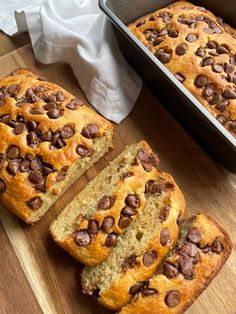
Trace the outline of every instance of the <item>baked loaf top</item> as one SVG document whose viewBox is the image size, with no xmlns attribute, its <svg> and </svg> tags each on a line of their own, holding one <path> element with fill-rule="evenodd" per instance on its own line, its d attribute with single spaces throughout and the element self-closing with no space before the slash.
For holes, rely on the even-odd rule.
<svg viewBox="0 0 236 314">
<path fill-rule="evenodd" d="M 203 7 L 199 7 L 184 1 L 178 1 L 164 8 L 140 18 L 136 21 L 128 26 L 133 33 L 176 77 L 205 107 L 235 138 L 236 136 L 236 30 L 226 24 Z"/>
<path fill-rule="evenodd" d="M 230 255 L 232 245 L 228 235 L 214 220 L 205 214 L 199 213 L 196 217 L 189 219 L 182 229 L 182 236 L 179 241 L 177 246 L 172 250 L 164 261 L 157 274 L 148 282 L 142 282 L 132 302 L 121 310 L 119 314 L 134 314 L 132 313 L 145 314 L 149 312 L 155 314 L 161 314 L 172 313 L 176 314 L 183 313 L 195 300 L 210 283 L 220 270 Z"/>
<path fill-rule="evenodd" d="M 27 69 L 19 69 L 0 81 L 0 196 L 2 203 L 8 207 L 26 222 L 33 222 L 40 217 L 32 217 L 41 207 L 49 205 L 50 201 L 46 196 L 48 191 L 57 195 L 61 193 L 60 182 L 66 177 L 66 173 L 76 161 L 93 155 L 97 140 L 104 137 L 108 132 L 112 133 L 112 125 L 107 121 L 89 108 L 84 105 L 82 101 L 55 84 L 46 81 Z"/>
<path fill-rule="evenodd" d="M 146 203 L 145 190 L 145 184 L 156 179 L 158 173 L 156 167 L 159 162 L 158 156 L 153 153 L 150 147 L 144 140 L 140 142 L 130 145 L 105 169 L 92 181 L 86 187 L 65 209 L 51 227 L 51 232 L 55 241 L 77 259 L 85 265 L 92 266 L 100 263 L 106 259 L 112 249 L 116 244 L 117 238 L 142 211 Z"/>
<path fill-rule="evenodd" d="M 179 230 L 178 223 L 184 214 L 185 208 L 185 203 L 183 195 L 174 180 L 168 173 L 158 172 L 156 178 L 143 183 L 145 189 L 140 197 L 145 199 L 145 205 L 141 212 L 120 237 L 117 238 L 117 244 L 111 252 L 106 261 L 94 267 L 86 267 L 82 273 L 82 280 L 83 292 L 95 295 L 98 301 L 106 307 L 112 310 L 117 310 L 131 301 L 133 296 L 139 288 L 140 282 L 148 280 L 156 272 L 158 267 L 163 259 L 172 247 L 176 244 L 179 234 Z"/>
</svg>

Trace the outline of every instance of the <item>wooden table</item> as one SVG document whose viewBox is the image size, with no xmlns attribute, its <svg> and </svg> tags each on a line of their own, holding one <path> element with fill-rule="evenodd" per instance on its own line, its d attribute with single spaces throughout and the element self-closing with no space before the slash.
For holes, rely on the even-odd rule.
<svg viewBox="0 0 236 314">
<path fill-rule="evenodd" d="M 55 245 L 50 236 L 48 230 L 50 223 L 72 198 L 102 169 L 128 144 L 143 138 L 148 141 L 161 158 L 161 168 L 171 173 L 177 181 L 185 195 L 188 210 L 193 213 L 204 210 L 217 220 L 230 233 L 234 246 L 233 251 L 227 263 L 213 282 L 188 311 L 188 314 L 234 314 L 236 309 L 236 177 L 224 169 L 207 155 L 165 109 L 161 106 L 156 98 L 144 87 L 135 107 L 129 117 L 116 127 L 115 144 L 115 149 L 100 161 L 70 188 L 56 203 L 40 222 L 32 226 L 27 226 L 6 210 L 0 206 L 0 313 L 63 313 L 104 314 L 109 312 L 105 310 L 89 297 L 82 296 L 79 280 L 79 274 L 81 267 L 72 257 Z M 30 67 L 49 79 L 61 85 L 76 95 L 82 94 L 70 67 L 66 65 L 43 65 L 35 61 L 29 45 L 0 58 L 0 76 L 6 75 L 15 68 L 21 66 Z M 24 34 L 11 39 L 0 33 L 0 55 L 3 55 L 29 42 L 29 36 Z"/>
</svg>

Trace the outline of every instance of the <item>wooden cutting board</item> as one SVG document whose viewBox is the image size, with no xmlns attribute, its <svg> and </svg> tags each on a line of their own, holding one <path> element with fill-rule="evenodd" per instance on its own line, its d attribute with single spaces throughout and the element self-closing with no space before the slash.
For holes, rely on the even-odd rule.
<svg viewBox="0 0 236 314">
<path fill-rule="evenodd" d="M 92 168 L 88 171 L 64 194 L 41 220 L 33 226 L 28 226 L 19 220 L 5 209 L 0 206 L 0 309 L 0 313 L 58 313 L 105 314 L 110 312 L 98 305 L 92 298 L 82 295 L 81 290 L 79 276 L 82 266 L 54 243 L 49 234 L 49 225 L 56 216 L 91 179 L 124 149 L 125 145 L 132 143 L 141 139 L 146 139 L 161 158 L 161 164 L 160 168 L 171 173 L 177 181 L 185 195 L 188 209 L 191 213 L 205 211 L 218 221 L 230 234 L 234 245 L 233 251 L 229 259 L 218 276 L 186 313 L 193 314 L 231 314 L 236 313 L 236 176 L 225 170 L 205 153 L 160 104 L 156 98 L 144 87 L 133 111 L 120 125 L 115 128 L 114 150 L 110 152 Z M 36 71 L 41 75 L 62 86 L 77 96 L 81 91 L 70 67 L 63 64 L 43 65 L 35 60 L 30 46 L 25 46 L 0 58 L 0 77 L 5 76 L 18 67 L 27 67 Z"/>
</svg>

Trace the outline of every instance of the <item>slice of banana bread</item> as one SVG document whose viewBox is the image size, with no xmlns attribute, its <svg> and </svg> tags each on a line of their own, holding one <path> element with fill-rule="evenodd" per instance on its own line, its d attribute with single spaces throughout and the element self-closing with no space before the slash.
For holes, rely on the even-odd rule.
<svg viewBox="0 0 236 314">
<path fill-rule="evenodd" d="M 92 268 L 86 267 L 82 273 L 82 280 L 83 292 L 97 296 L 100 303 L 112 310 L 117 310 L 131 301 L 133 296 L 142 287 L 142 282 L 153 276 L 162 260 L 166 255 L 172 246 L 176 244 L 179 234 L 178 221 L 184 213 L 185 207 L 184 197 L 173 179 L 169 174 L 157 172 L 154 180 L 148 181 L 143 179 L 143 184 L 145 187 L 142 192 L 141 197 L 145 199 L 145 205 L 141 213 L 136 219 L 117 240 L 117 244 L 106 261 Z"/>
<path fill-rule="evenodd" d="M 170 253 L 164 261 L 157 275 L 152 278 L 149 282 L 139 282 L 138 288 L 132 302 L 121 310 L 119 314 L 134 314 L 132 313 L 143 314 L 149 313 L 156 314 L 165 314 L 170 313 L 177 314 L 182 313 L 189 307 L 211 282 L 220 270 L 230 255 L 232 245 L 228 235 L 214 220 L 205 214 L 201 213 L 196 216 L 189 219 L 182 229 L 182 236 L 176 247 Z"/>
<path fill-rule="evenodd" d="M 158 173 L 155 167 L 160 159 L 156 156 L 146 142 L 142 141 L 127 147 L 125 151 L 94 179 L 65 209 L 51 227 L 51 232 L 55 241 L 77 259 L 86 265 L 90 266 L 95 265 L 105 260 L 114 246 L 116 245 L 117 237 L 121 234 L 143 209 L 146 203 L 145 190 L 145 184 L 155 179 Z"/>
</svg>

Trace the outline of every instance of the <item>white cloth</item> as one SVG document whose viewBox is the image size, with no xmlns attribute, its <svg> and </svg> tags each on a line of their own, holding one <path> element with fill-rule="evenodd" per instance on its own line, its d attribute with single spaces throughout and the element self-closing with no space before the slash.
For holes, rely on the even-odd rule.
<svg viewBox="0 0 236 314">
<path fill-rule="evenodd" d="M 69 63 L 82 89 L 91 103 L 102 115 L 111 120 L 118 123 L 128 115 L 132 108 L 140 92 L 142 84 L 141 80 L 134 70 L 129 66 L 120 52 L 111 25 L 99 8 L 96 0 L 44 0 L 38 7 L 30 6 L 17 10 L 16 16 L 17 18 L 19 31 L 25 31 L 27 26 L 29 31 L 35 56 L 41 62 L 47 64 L 57 62 L 65 62 Z M 1 0 L 1 2 L 9 2 L 9 0 Z M 26 24 L 24 20 L 24 14 L 26 18 Z"/>
</svg>

